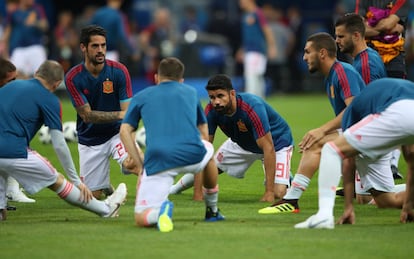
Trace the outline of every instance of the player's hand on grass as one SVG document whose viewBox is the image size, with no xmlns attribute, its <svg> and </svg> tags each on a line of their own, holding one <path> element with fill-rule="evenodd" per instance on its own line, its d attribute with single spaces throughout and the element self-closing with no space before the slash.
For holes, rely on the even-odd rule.
<svg viewBox="0 0 414 259">
<path fill-rule="evenodd" d="M 260 200 L 260 201 L 265 202 L 274 202 L 274 193 L 270 191 L 266 191 L 263 196 Z"/>
<path fill-rule="evenodd" d="M 89 188 L 84 184 L 82 183 L 81 182 L 78 186 L 78 187 L 80 190 L 81 191 L 80 200 L 82 203 L 88 203 L 93 197 L 93 195 Z"/>
<path fill-rule="evenodd" d="M 413 222 L 414 220 L 414 213 L 411 205 L 407 204 L 404 204 L 400 214 L 400 222 L 402 223 L 406 223 Z"/>
<path fill-rule="evenodd" d="M 348 208 L 350 209 L 345 209 L 344 212 L 337 222 L 337 224 L 355 224 L 355 214 L 353 208 Z"/>
<path fill-rule="evenodd" d="M 302 140 L 298 145 L 300 149 L 301 153 L 302 152 L 308 149 L 315 143 L 324 137 L 325 134 L 322 129 L 318 128 L 315 129 L 308 131 L 302 139 Z"/>
</svg>

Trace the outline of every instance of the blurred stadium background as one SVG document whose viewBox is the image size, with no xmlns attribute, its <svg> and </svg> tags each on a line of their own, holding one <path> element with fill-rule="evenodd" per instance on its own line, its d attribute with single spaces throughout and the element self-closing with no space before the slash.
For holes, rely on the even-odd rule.
<svg viewBox="0 0 414 259">
<path fill-rule="evenodd" d="M 148 54 L 140 44 L 141 33 L 153 24 L 153 16 L 159 8 L 167 8 L 171 14 L 169 25 L 174 35 L 158 43 L 161 49 L 167 54 L 179 57 L 186 66 L 185 81 L 198 89 L 200 96 L 205 97 L 206 93 L 203 87 L 208 77 L 216 73 L 227 73 L 233 77 L 235 85 L 238 90 L 243 90 L 242 65 L 235 58 L 235 54 L 240 45 L 240 11 L 237 0 L 124 0 L 122 8 L 125 18 L 125 27 L 128 33 L 129 40 L 140 53 L 140 59 L 132 59 L 131 54 L 124 48 L 120 47 L 120 61 L 128 66 L 133 81 L 134 93 L 151 84 L 151 74 L 148 67 Z M 275 17 L 268 17 L 272 23 L 285 27 L 293 36 L 293 42 L 284 42 L 279 48 L 285 54 L 284 58 L 270 63 L 267 73 L 267 93 L 292 93 L 324 90 L 321 75 L 309 75 L 306 66 L 302 60 L 302 51 L 306 37 L 312 33 L 320 31 L 325 31 L 333 34 L 333 24 L 336 17 L 344 13 L 354 11 L 355 0 L 316 0 L 312 1 L 304 0 L 257 0 L 258 6 L 281 10 L 281 16 Z M 78 32 L 97 8 L 105 5 L 107 0 L 84 0 L 80 1 L 66 0 L 36 0 L 45 10 L 48 19 L 51 26 L 49 32 L 45 37 L 45 43 L 49 51 L 49 58 L 59 60 L 62 51 L 56 47 L 54 34 L 54 30 L 59 24 L 59 15 L 68 10 L 73 17 L 72 27 Z M 81 60 L 77 45 L 75 46 L 71 58 L 66 65 L 68 69 Z M 6 19 L 6 0 L 0 0 L 0 18 L 3 25 Z M 407 49 L 414 50 L 411 38 L 407 36 Z M 409 30 L 414 16 L 414 11 L 411 11 L 409 19 Z M 408 0 L 410 5 L 414 7 L 414 0 Z M 410 68 L 414 66 L 412 62 L 408 62 Z"/>
</svg>

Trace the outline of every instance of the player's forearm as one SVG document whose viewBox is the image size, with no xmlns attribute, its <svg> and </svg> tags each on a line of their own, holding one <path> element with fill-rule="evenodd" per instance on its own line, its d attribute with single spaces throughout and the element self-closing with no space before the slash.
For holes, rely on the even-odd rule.
<svg viewBox="0 0 414 259">
<path fill-rule="evenodd" d="M 266 178 L 265 185 L 265 190 L 273 192 L 274 188 L 275 175 L 276 167 L 276 158 L 274 150 L 268 152 L 264 151 L 264 160 L 265 180 Z"/>
<path fill-rule="evenodd" d="M 209 140 L 208 129 L 208 125 L 205 123 L 198 125 L 198 128 L 202 139 L 207 141 Z"/>
<path fill-rule="evenodd" d="M 98 124 L 103 123 L 108 123 L 121 120 L 123 117 L 125 112 L 121 111 L 95 111 L 95 110 L 87 113 L 82 116 L 81 114 L 82 119 L 87 123 L 94 123 Z"/>
<path fill-rule="evenodd" d="M 353 203 L 355 188 L 355 170 L 356 170 L 354 158 L 349 158 L 344 160 L 343 161 L 342 172 L 344 191 L 344 207 L 347 208 L 351 208 L 353 207 Z"/>
<path fill-rule="evenodd" d="M 329 121 L 320 127 L 320 128 L 324 133 L 325 135 L 332 131 L 337 129 L 341 127 L 341 122 L 342 116 L 338 115 L 338 116 L 333 119 L 334 120 Z"/>
<path fill-rule="evenodd" d="M 50 131 L 53 147 L 64 170 L 66 174 L 72 183 L 73 182 L 77 187 L 81 182 L 81 181 L 77 172 L 69 149 L 65 141 L 63 134 L 60 130 L 53 129 Z"/>
<path fill-rule="evenodd" d="M 122 123 L 120 129 L 120 136 L 121 140 L 124 145 L 126 150 L 127 150 L 128 154 L 133 160 L 135 164 L 135 165 L 142 166 L 143 164 L 142 158 L 140 153 L 135 142 L 134 135 L 134 133 L 135 129 L 130 125 L 126 123 Z"/>
</svg>

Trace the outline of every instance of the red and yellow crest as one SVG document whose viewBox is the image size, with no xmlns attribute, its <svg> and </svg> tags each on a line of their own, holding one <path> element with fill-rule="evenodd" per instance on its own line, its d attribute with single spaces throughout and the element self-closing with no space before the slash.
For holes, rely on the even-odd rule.
<svg viewBox="0 0 414 259">
<path fill-rule="evenodd" d="M 238 128 L 240 132 L 247 132 L 248 130 L 246 126 L 242 120 L 239 120 L 237 123 Z"/>
<path fill-rule="evenodd" d="M 113 88 L 113 82 L 108 79 L 104 81 L 103 84 L 103 93 L 104 93 L 108 94 L 113 93 L 114 89 Z"/>
</svg>

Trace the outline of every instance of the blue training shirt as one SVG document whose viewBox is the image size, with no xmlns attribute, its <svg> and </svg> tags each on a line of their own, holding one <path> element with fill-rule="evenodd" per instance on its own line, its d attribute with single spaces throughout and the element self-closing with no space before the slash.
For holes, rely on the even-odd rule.
<svg viewBox="0 0 414 259">
<path fill-rule="evenodd" d="M 262 53 L 266 56 L 267 49 L 267 45 L 264 33 L 262 27 L 266 24 L 266 20 L 263 13 L 261 9 L 257 8 L 256 11 L 252 12 L 245 13 L 242 18 L 242 37 L 243 47 L 245 52 L 250 51 L 256 51 Z"/>
<path fill-rule="evenodd" d="M 224 134 L 230 138 L 245 150 L 255 153 L 263 154 L 263 150 L 258 147 L 256 140 L 271 132 L 274 145 L 276 151 L 288 146 L 293 145 L 293 139 L 290 128 L 286 121 L 268 104 L 264 100 L 257 96 L 247 93 L 240 93 L 236 95 L 237 105 L 237 112 L 231 116 L 228 116 L 217 113 L 214 109 L 211 103 L 207 104 L 205 111 L 207 117 L 209 129 L 209 135 L 214 135 L 218 126 L 222 130 Z"/>
<path fill-rule="evenodd" d="M 28 80 L 16 80 L 9 83 L 0 89 L 0 158 L 27 158 L 27 149 L 32 139 L 43 124 L 52 129 L 62 130 L 62 121 L 61 119 L 62 111 L 60 102 L 58 98 L 41 84 L 39 80 L 34 79 Z"/>
<path fill-rule="evenodd" d="M 42 19 L 46 19 L 46 15 L 42 6 L 35 4 L 34 6 L 26 10 L 18 9 L 8 15 L 7 20 L 7 24 L 11 25 L 11 30 L 9 46 L 9 52 L 11 53 L 15 48 L 20 47 L 27 47 L 27 46 L 43 44 L 44 32 L 35 26 L 27 25 L 26 26 L 25 22 L 29 15 L 32 15 L 32 13 L 35 13 L 37 22 Z"/>
<path fill-rule="evenodd" d="M 125 25 L 122 13 L 119 10 L 106 6 L 97 10 L 91 20 L 91 24 L 95 24 L 101 26 L 106 30 L 107 34 L 106 41 L 107 39 L 107 50 L 109 51 L 116 50 L 124 46 L 128 47 L 130 51 L 132 51 L 132 47 L 127 36 L 127 33 L 125 29 Z"/>
<path fill-rule="evenodd" d="M 410 99 L 414 100 L 414 83 L 408 80 L 392 78 L 383 78 L 374 81 L 368 85 L 360 95 L 354 98 L 352 102 L 344 113 L 342 120 L 342 127 L 344 130 L 350 127 L 368 115 L 380 113 L 393 103 L 400 100 L 406 99 Z M 406 112 L 412 112 L 411 110 Z"/>
<path fill-rule="evenodd" d="M 107 111 L 121 111 L 120 102 L 129 102 L 132 95 L 132 88 L 130 76 L 126 67 L 122 64 L 116 61 L 106 60 L 104 67 L 97 78 L 91 75 L 85 67 L 84 63 L 79 64 L 72 68 L 65 76 L 65 84 L 74 107 L 82 106 L 86 104 L 90 105 L 92 110 Z M 114 122 L 101 124 L 85 123 L 79 115 L 77 115 L 77 127 L 79 142 L 81 144 L 90 146 L 103 144 L 119 132 L 121 120 Z"/>
<path fill-rule="evenodd" d="M 155 86 L 151 86 L 139 92 L 133 97 L 123 122 L 131 125 L 132 127 L 137 128 L 140 120 L 142 119 L 146 130 L 146 149 L 145 153 L 144 166 L 148 175 L 155 174 L 166 170 L 197 163 L 203 159 L 206 151 L 197 126 L 206 123 L 206 119 L 196 91 L 193 87 L 174 81 L 168 81 Z"/>
<path fill-rule="evenodd" d="M 374 80 L 385 77 L 387 76 L 385 67 L 383 62 L 378 52 L 373 49 L 368 47 L 368 48 L 362 51 L 355 56 L 353 63 L 354 68 L 362 75 L 363 81 L 367 84 Z"/>
<path fill-rule="evenodd" d="M 359 95 L 360 91 L 364 89 L 365 85 L 361 76 L 355 69 L 352 65 L 344 62 L 336 61 L 331 68 L 329 75 L 325 79 L 325 88 L 331 104 L 333 109 L 336 116 L 343 111 L 346 107 L 345 99 L 350 97 Z"/>
</svg>

